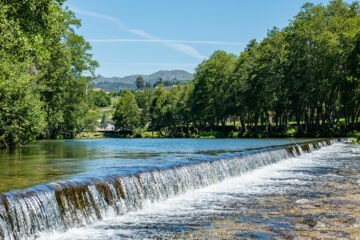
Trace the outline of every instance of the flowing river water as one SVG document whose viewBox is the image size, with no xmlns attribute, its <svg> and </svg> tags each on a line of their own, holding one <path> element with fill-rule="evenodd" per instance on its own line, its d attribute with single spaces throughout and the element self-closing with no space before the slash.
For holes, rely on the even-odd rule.
<svg viewBox="0 0 360 240">
<path fill-rule="evenodd" d="M 42 142 L 16 152 L 2 152 L 0 176 L 7 181 L 1 181 L 0 188 L 3 192 L 0 196 L 0 239 L 228 239 L 307 239 L 311 238 L 356 239 L 358 235 L 360 193 L 357 189 L 360 182 L 360 147 L 335 140 L 282 140 L 178 139 L 102 139 L 82 141 L 56 141 Z M 12 161 L 16 161 L 20 167 L 14 172 Z"/>
</svg>

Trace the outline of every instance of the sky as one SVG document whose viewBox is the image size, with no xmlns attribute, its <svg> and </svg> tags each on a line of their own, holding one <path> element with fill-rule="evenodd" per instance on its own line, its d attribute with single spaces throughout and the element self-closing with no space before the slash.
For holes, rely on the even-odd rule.
<svg viewBox="0 0 360 240">
<path fill-rule="evenodd" d="M 267 31 L 275 26 L 281 29 L 286 26 L 292 18 L 308 0 L 150 0 L 68 0 L 65 4 L 74 12 L 77 18 L 81 19 L 82 26 L 75 31 L 91 43 L 93 58 L 99 62 L 100 67 L 96 70 L 96 74 L 108 77 L 116 76 L 121 77 L 136 74 L 150 74 L 160 70 L 184 70 L 193 73 L 197 65 L 207 58 L 216 50 L 220 49 L 238 55 L 245 47 L 250 40 L 254 39 L 261 40 L 266 37 Z M 312 0 L 311 2 L 317 4 L 327 4 L 329 0 Z"/>
</svg>

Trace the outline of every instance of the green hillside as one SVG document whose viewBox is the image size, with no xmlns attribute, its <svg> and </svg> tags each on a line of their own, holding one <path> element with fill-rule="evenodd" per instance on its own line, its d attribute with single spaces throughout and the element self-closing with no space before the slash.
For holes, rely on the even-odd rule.
<svg viewBox="0 0 360 240">
<path fill-rule="evenodd" d="M 140 75 L 140 74 L 123 77 L 113 77 L 109 78 L 102 76 L 100 76 L 94 80 L 94 88 L 101 88 L 107 91 L 116 91 L 127 88 L 130 89 L 135 89 L 136 87 L 135 81 L 138 76 L 142 76 L 145 82 L 150 82 L 151 85 L 157 81 L 161 78 L 165 81 L 185 81 L 192 80 L 193 76 L 192 74 L 182 70 L 173 70 L 171 71 L 159 71 L 149 75 Z"/>
</svg>

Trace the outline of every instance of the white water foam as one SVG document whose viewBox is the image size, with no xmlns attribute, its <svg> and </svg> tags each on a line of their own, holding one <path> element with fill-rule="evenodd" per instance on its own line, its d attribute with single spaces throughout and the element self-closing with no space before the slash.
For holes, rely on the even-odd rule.
<svg viewBox="0 0 360 240">
<path fill-rule="evenodd" d="M 117 239 L 121 238 L 140 239 L 145 239 L 156 231 L 157 237 L 162 237 L 162 229 L 155 227 L 160 224 L 168 223 L 168 226 L 185 223 L 189 224 L 195 218 L 201 216 L 210 216 L 216 214 L 226 214 L 227 210 L 224 206 L 236 199 L 251 200 L 251 195 L 276 193 L 286 192 L 290 188 L 307 184 L 310 177 L 305 171 L 299 171 L 316 167 L 329 165 L 329 160 L 336 158 L 345 157 L 354 153 L 359 154 L 359 149 L 351 149 L 355 152 L 344 152 L 343 148 L 345 144 L 338 143 L 329 147 L 325 147 L 317 151 L 299 156 L 295 158 L 291 158 L 248 172 L 241 176 L 229 178 L 219 183 L 197 190 L 189 191 L 179 196 L 170 198 L 164 201 L 153 203 L 146 202 L 141 210 L 128 213 L 122 216 L 110 216 L 97 223 L 90 225 L 71 229 L 66 232 L 47 232 L 37 236 L 41 239 Z M 146 225 L 150 230 L 142 229 L 142 225 Z M 164 230 L 164 237 L 166 238 L 166 230 Z M 334 164 L 333 160 L 330 164 Z"/>
</svg>

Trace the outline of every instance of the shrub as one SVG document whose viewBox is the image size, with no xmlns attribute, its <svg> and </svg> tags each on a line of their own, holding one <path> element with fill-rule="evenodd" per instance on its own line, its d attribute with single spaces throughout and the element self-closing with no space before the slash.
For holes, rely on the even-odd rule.
<svg viewBox="0 0 360 240">
<path fill-rule="evenodd" d="M 346 136 L 348 137 L 352 137 L 356 138 L 360 136 L 359 135 L 358 131 L 354 130 L 347 132 Z"/>
<path fill-rule="evenodd" d="M 231 131 L 228 136 L 228 137 L 233 138 L 239 138 L 237 137 L 241 134 L 237 131 Z"/>
<path fill-rule="evenodd" d="M 285 133 L 285 135 L 288 137 L 294 137 L 298 135 L 298 133 L 297 129 L 293 128 L 288 129 Z"/>
</svg>

